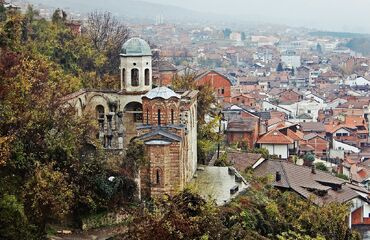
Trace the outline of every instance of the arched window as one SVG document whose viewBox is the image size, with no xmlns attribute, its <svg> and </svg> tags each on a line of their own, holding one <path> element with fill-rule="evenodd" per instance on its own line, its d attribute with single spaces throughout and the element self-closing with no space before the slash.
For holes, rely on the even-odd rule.
<svg viewBox="0 0 370 240">
<path fill-rule="evenodd" d="M 96 108 L 96 117 L 99 119 L 104 119 L 104 107 L 101 105 L 97 105 Z"/>
<path fill-rule="evenodd" d="M 131 85 L 134 86 L 139 86 L 139 70 L 135 68 L 136 69 L 132 69 L 131 72 Z"/>
<path fill-rule="evenodd" d="M 148 86 L 149 86 L 150 82 L 150 74 L 149 69 L 145 69 L 145 85 Z"/>
<path fill-rule="evenodd" d="M 154 184 L 158 186 L 161 186 L 163 184 L 162 179 L 162 170 L 160 168 L 156 168 L 154 174 L 155 179 L 154 180 Z"/>
<path fill-rule="evenodd" d="M 123 85 L 125 85 L 126 79 L 126 69 L 122 69 L 122 79 Z"/>
<path fill-rule="evenodd" d="M 156 169 L 156 174 L 155 172 L 156 176 L 155 175 L 156 179 L 155 184 L 157 185 L 161 185 L 161 170 L 160 169 Z"/>
<path fill-rule="evenodd" d="M 157 116 L 158 122 L 158 126 L 162 125 L 161 124 L 161 111 L 162 110 L 158 109 Z"/>
<path fill-rule="evenodd" d="M 174 124 L 174 109 L 171 109 L 171 124 Z"/>
</svg>

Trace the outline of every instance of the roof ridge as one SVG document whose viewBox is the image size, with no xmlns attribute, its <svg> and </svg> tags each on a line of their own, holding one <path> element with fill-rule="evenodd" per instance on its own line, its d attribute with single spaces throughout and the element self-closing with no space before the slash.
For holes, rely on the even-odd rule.
<svg viewBox="0 0 370 240">
<path fill-rule="evenodd" d="M 288 175 L 287 175 L 284 164 L 281 164 L 284 162 L 280 161 L 280 164 L 286 179 L 287 183 L 289 186 L 290 188 L 291 186 Z"/>
</svg>

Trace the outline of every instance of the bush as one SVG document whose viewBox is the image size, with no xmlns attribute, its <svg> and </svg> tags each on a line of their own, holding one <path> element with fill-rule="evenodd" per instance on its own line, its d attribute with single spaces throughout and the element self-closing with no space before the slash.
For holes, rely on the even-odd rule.
<svg viewBox="0 0 370 240">
<path fill-rule="evenodd" d="M 19 239 L 32 239 L 31 234 L 31 228 L 29 224 L 26 216 L 24 212 L 24 208 L 22 204 L 17 199 L 14 195 L 9 195 L 5 194 L 0 200 L 0 239 L 16 240 Z"/>
<path fill-rule="evenodd" d="M 316 169 L 326 172 L 330 171 L 329 170 L 325 164 L 321 162 L 319 162 L 315 164 Z"/>
<path fill-rule="evenodd" d="M 335 176 L 344 180 L 349 180 L 349 179 L 346 175 L 339 173 L 338 172 Z"/>
</svg>

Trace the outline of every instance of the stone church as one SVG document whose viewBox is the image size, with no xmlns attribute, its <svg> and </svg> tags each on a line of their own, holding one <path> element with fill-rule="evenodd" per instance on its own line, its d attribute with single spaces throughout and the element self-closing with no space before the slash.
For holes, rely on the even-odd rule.
<svg viewBox="0 0 370 240">
<path fill-rule="evenodd" d="M 90 90 L 84 89 L 64 97 L 65 102 L 75 108 L 80 117 L 85 112 L 95 113 L 99 127 L 99 132 L 97 136 L 103 144 L 107 152 L 118 154 L 124 153 L 127 146 L 134 137 L 143 141 L 149 163 L 148 167 L 141 170 L 137 180 L 139 188 L 139 196 L 155 197 L 165 193 L 170 194 L 183 189 L 186 183 L 192 179 L 197 167 L 197 91 L 175 92 L 169 88 L 162 86 L 153 88 L 152 81 L 152 53 L 148 43 L 139 38 L 132 38 L 122 45 L 120 56 L 120 90 Z"/>
</svg>

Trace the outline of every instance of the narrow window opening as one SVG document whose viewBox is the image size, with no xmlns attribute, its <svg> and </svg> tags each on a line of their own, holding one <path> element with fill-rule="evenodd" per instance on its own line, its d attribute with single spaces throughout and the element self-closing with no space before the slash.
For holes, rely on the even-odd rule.
<svg viewBox="0 0 370 240">
<path fill-rule="evenodd" d="M 160 127 L 161 123 L 161 111 L 162 110 L 158 109 L 158 115 L 157 113 L 158 117 L 157 115 L 158 120 L 158 124 Z"/>
<path fill-rule="evenodd" d="M 145 69 L 145 85 L 148 86 L 149 86 L 150 82 L 150 74 L 149 69 Z"/>
<path fill-rule="evenodd" d="M 174 111 L 175 110 L 171 109 L 171 124 L 174 124 Z"/>
<path fill-rule="evenodd" d="M 131 85 L 134 86 L 139 86 L 139 70 L 137 69 L 132 69 L 131 72 Z"/>
<path fill-rule="evenodd" d="M 149 111 L 147 108 L 146 113 L 146 124 L 149 125 Z"/>
<path fill-rule="evenodd" d="M 159 185 L 161 184 L 161 180 L 160 171 L 158 168 L 156 171 L 156 184 Z"/>
<path fill-rule="evenodd" d="M 122 75 L 123 85 L 125 85 L 126 77 L 126 71 L 124 68 L 122 71 Z"/>
</svg>

